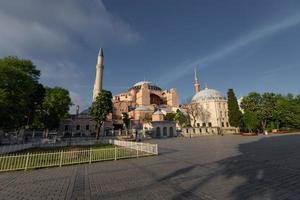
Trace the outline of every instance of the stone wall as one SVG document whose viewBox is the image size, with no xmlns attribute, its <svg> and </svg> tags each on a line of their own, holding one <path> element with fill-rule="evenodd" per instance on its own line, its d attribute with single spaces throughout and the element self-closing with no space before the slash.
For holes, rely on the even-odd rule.
<svg viewBox="0 0 300 200">
<path fill-rule="evenodd" d="M 211 127 L 210 127 L 188 127 L 182 129 L 182 135 L 186 137 L 191 137 L 207 135 L 219 135 L 234 134 L 239 132 L 239 128 L 232 127 L 230 128 Z"/>
<path fill-rule="evenodd" d="M 216 135 L 220 134 L 220 128 L 218 127 L 198 127 L 192 128 L 194 127 L 190 127 L 186 128 L 183 128 L 182 131 L 182 135 L 186 137 L 193 137 L 207 135 Z"/>
</svg>

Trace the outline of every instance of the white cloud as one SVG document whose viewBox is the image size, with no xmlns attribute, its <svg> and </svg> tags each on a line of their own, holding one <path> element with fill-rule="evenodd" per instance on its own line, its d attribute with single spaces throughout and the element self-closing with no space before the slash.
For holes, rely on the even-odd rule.
<svg viewBox="0 0 300 200">
<path fill-rule="evenodd" d="M 109 12 L 101 0 L 51 0 L 47 1 L 39 0 L 28 0 L 24 1 L 12 0 L 0 0 L 0 57 L 11 55 L 15 55 L 23 58 L 30 59 L 36 64 L 41 71 L 41 81 L 50 86 L 59 86 L 69 89 L 74 104 L 78 105 L 82 108 L 86 108 L 89 104 L 77 92 L 91 88 L 94 78 L 93 76 L 91 81 L 88 77 L 84 63 L 89 63 L 92 61 L 84 60 L 93 52 L 96 58 L 98 48 L 114 45 L 128 45 L 136 43 L 140 40 L 140 35 L 125 21 Z M 74 106 L 72 110 L 74 113 Z"/>
<path fill-rule="evenodd" d="M 58 55 L 63 56 L 69 52 L 80 51 L 83 45 L 89 48 L 110 43 L 120 43 L 124 44 L 133 43 L 139 40 L 139 34 L 130 27 L 131 26 L 119 18 L 111 14 L 100 0 L 87 1 L 79 0 L 53 0 L 49 1 L 33 0 L 20 1 L 8 0 L 2 0 L 0 3 L 0 55 L 15 54 L 23 56 L 37 57 L 37 55 L 50 56 L 58 57 Z"/>
<path fill-rule="evenodd" d="M 80 94 L 77 93 L 73 91 L 70 91 L 70 95 L 73 105 L 70 109 L 70 113 L 74 114 L 75 112 L 76 114 L 76 106 L 79 105 L 79 111 L 81 112 L 84 110 L 82 109 L 87 109 L 90 105 L 89 103 L 84 100 L 83 99 Z"/>
<path fill-rule="evenodd" d="M 193 68 L 202 68 L 206 67 L 210 64 L 231 54 L 241 49 L 254 42 L 285 29 L 300 24 L 300 15 L 290 16 L 281 21 L 274 24 L 268 25 L 253 31 L 235 40 L 228 45 L 223 47 L 207 56 L 201 58 L 197 58 L 192 61 L 185 62 L 171 70 L 173 71 L 159 78 L 159 81 L 163 83 L 168 83 L 176 80 L 192 72 Z"/>
</svg>

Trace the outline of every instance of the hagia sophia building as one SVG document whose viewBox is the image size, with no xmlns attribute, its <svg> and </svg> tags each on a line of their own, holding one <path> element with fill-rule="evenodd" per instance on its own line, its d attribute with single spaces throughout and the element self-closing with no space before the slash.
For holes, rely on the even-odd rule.
<svg viewBox="0 0 300 200">
<path fill-rule="evenodd" d="M 142 81 L 135 84 L 125 92 L 124 92 L 113 97 L 113 119 L 116 124 L 122 123 L 122 113 L 127 112 L 129 116 L 134 122 L 135 124 L 142 123 L 152 118 L 152 114 L 158 109 L 165 114 L 169 112 L 175 112 L 179 107 L 178 96 L 175 88 L 168 90 L 162 90 L 159 86 L 155 85 L 150 82 L 146 81 Z"/>
<path fill-rule="evenodd" d="M 136 83 L 126 91 L 113 96 L 112 102 L 113 104 L 113 110 L 112 115 L 109 115 L 107 120 L 104 124 L 104 128 L 107 132 L 113 129 L 123 129 L 123 121 L 122 119 L 123 113 L 128 113 L 131 122 L 130 124 L 131 128 L 140 129 L 151 129 L 155 132 L 153 134 L 158 137 L 165 136 L 173 136 L 176 128 L 174 122 L 166 121 L 164 120 L 164 116 L 168 113 L 172 112 L 175 113 L 179 109 L 184 112 L 184 110 L 179 104 L 179 98 L 175 88 L 168 89 L 164 89 L 148 81 L 141 81 Z M 204 119 L 200 117 L 197 118 L 195 123 L 199 129 L 197 130 L 193 129 L 193 132 L 203 134 L 201 128 L 206 127 L 204 132 L 220 132 L 220 129 L 229 129 L 227 101 L 225 96 L 220 92 L 216 90 L 206 88 L 201 91 L 197 75 L 195 70 L 194 85 L 195 94 L 191 103 L 197 103 L 205 108 L 209 112 L 209 116 Z M 95 122 L 91 120 L 88 109 L 79 112 L 79 106 L 77 106 L 77 111 L 75 115 L 70 115 L 70 118 L 62 120 L 60 127 L 60 131 L 65 135 L 71 134 L 73 136 L 93 135 L 96 129 Z M 103 84 L 104 62 L 103 48 L 100 48 L 98 55 L 96 67 L 96 75 L 93 92 L 93 101 L 96 99 L 97 95 L 101 92 Z M 189 133 L 189 129 L 184 129 L 183 133 Z"/>
</svg>

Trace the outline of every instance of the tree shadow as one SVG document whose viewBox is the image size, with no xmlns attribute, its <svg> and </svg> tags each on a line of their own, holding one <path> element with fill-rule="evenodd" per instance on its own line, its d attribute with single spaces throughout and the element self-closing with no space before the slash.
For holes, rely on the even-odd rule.
<svg viewBox="0 0 300 200">
<path fill-rule="evenodd" d="M 131 161 L 131 165 L 142 173 L 154 178 L 155 180 L 146 184 L 142 184 L 136 187 L 129 187 L 124 190 L 111 193 L 97 194 L 94 198 L 118 198 L 125 194 L 130 195 L 152 191 L 156 191 L 157 188 L 166 187 L 171 189 L 174 193 L 171 198 L 175 200 L 188 199 L 231 199 L 235 200 L 262 199 L 300 199 L 300 135 L 284 135 L 280 136 L 263 137 L 257 141 L 238 144 L 239 155 L 230 157 L 218 161 L 204 164 L 200 164 L 191 160 L 190 162 L 170 159 L 171 163 L 167 162 L 170 167 L 170 173 L 160 176 L 158 169 L 165 169 L 164 163 L 157 163 L 154 165 L 141 165 Z M 175 170 L 170 166 L 173 162 L 184 166 Z M 173 149 L 167 149 L 166 154 L 173 152 Z M 219 147 L 211 147 L 211 151 Z"/>
<path fill-rule="evenodd" d="M 239 145 L 238 148 L 240 155 L 221 160 L 216 163 L 214 169 L 204 176 L 198 175 L 200 176 L 186 174 L 187 178 L 193 179 L 193 183 L 182 192 L 176 195 L 173 199 L 183 199 L 188 193 L 201 194 L 201 192 L 207 188 L 206 185 L 217 186 L 210 190 L 211 197 L 218 199 L 222 197 L 212 193 L 217 192 L 217 190 L 229 189 L 229 193 L 223 192 L 223 199 L 234 199 L 238 200 L 243 199 L 300 199 L 300 135 L 282 135 L 284 136 L 266 137 L 254 142 L 244 143 Z M 179 170 L 162 179 L 165 180 L 183 173 L 188 172 L 197 167 L 196 165 L 186 170 Z M 242 180 L 244 181 L 235 181 L 236 179 Z M 222 183 L 218 182 L 222 178 Z M 199 173 L 200 168 L 196 169 Z"/>
</svg>

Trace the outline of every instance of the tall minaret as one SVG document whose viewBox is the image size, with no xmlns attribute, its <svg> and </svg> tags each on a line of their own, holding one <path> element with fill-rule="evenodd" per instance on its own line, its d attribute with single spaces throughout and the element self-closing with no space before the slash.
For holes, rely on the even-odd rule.
<svg viewBox="0 0 300 200">
<path fill-rule="evenodd" d="M 104 61 L 103 50 L 104 49 L 100 48 L 97 60 L 96 69 L 96 76 L 94 85 L 93 96 L 93 100 L 94 102 L 96 98 L 101 91 L 102 90 L 103 74 L 104 67 L 103 62 Z"/>
<path fill-rule="evenodd" d="M 194 86 L 195 94 L 197 94 L 200 90 L 200 86 L 198 82 L 197 72 L 195 68 L 194 73 Z"/>
</svg>

